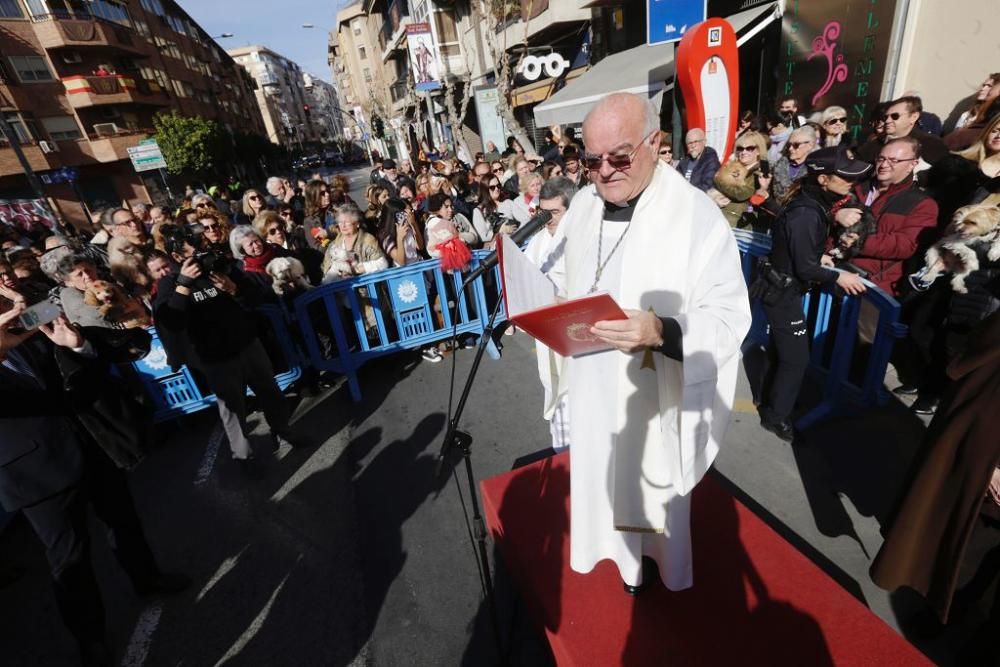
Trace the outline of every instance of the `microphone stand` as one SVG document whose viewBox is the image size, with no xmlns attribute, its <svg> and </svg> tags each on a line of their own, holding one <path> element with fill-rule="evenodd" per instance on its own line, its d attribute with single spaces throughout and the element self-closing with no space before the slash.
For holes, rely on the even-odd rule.
<svg viewBox="0 0 1000 667">
<path fill-rule="evenodd" d="M 477 562 L 483 577 L 484 594 L 489 610 L 499 658 L 502 665 L 508 664 L 502 641 L 492 578 L 490 571 L 487 547 L 487 532 L 480 508 L 471 459 L 472 436 L 467 432 L 459 430 L 459 424 L 487 345 L 491 342 L 495 323 L 503 298 L 501 291 L 478 344 L 475 357 L 453 415 L 450 419 L 438 459 L 435 477 L 440 480 L 445 468 L 445 464 L 453 451 L 458 451 L 463 458 L 466 474 L 473 517 L 474 533 L 477 549 Z M 456 309 L 459 299 L 456 297 Z"/>
</svg>

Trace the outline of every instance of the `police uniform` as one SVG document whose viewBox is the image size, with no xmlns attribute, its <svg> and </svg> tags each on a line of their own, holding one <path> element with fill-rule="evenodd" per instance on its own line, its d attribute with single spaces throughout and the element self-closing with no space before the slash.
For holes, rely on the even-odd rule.
<svg viewBox="0 0 1000 667">
<path fill-rule="evenodd" d="M 802 295 L 813 286 L 835 284 L 839 275 L 837 271 L 821 266 L 821 260 L 833 221 L 829 208 L 843 196 L 822 189 L 811 177 L 782 211 L 774 223 L 770 264 L 763 269 L 769 284 L 764 300 L 764 307 L 770 326 L 771 353 L 776 360 L 760 413 L 762 426 L 789 440 L 792 436 L 790 417 L 806 371 L 809 359 L 809 344 L 806 317 L 802 307 Z M 859 179 L 871 170 L 870 164 L 853 159 L 844 148 L 819 149 L 805 160 L 810 175 L 834 174 L 851 181 Z"/>
</svg>

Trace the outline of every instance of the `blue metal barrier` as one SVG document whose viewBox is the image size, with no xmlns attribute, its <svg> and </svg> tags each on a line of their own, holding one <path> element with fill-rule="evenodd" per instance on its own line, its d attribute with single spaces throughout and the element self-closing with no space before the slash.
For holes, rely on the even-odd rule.
<svg viewBox="0 0 1000 667">
<path fill-rule="evenodd" d="M 152 341 L 149 355 L 131 364 L 154 407 L 154 421 L 159 422 L 184 414 L 192 413 L 214 405 L 216 400 L 214 394 L 203 394 L 189 368 L 183 365 L 176 373 L 169 366 L 164 348 L 155 329 L 151 328 Z M 281 389 L 285 389 L 303 375 L 300 356 L 296 348 L 282 309 L 277 306 L 262 306 L 257 310 L 267 317 L 274 333 L 274 338 L 285 358 L 286 369 L 276 375 L 275 379 Z"/>
<path fill-rule="evenodd" d="M 442 271 L 437 260 L 428 260 L 410 265 L 329 283 L 305 292 L 294 301 L 295 314 L 311 366 L 321 371 L 331 371 L 346 375 L 353 400 L 360 401 L 362 394 L 357 372 L 362 365 L 371 359 L 407 349 L 420 349 L 451 337 L 453 333 L 480 335 L 488 323 L 490 309 L 499 297 L 496 287 L 499 277 L 496 269 L 475 280 L 464 293 L 459 293 L 464 277 L 461 273 Z M 475 251 L 471 268 L 475 268 L 489 252 Z M 452 320 L 452 305 L 457 306 L 456 321 Z M 502 306 L 498 321 L 505 319 Z"/>
<path fill-rule="evenodd" d="M 866 290 L 859 298 L 846 295 L 838 297 L 828 288 L 811 291 L 803 295 L 803 308 L 807 318 L 811 344 L 809 369 L 822 383 L 821 401 L 796 421 L 796 427 L 804 429 L 828 417 L 861 407 L 883 404 L 890 398 L 884 387 L 884 378 L 895 342 L 906 335 L 907 327 L 899 321 L 901 306 L 894 298 L 865 279 Z M 769 235 L 735 229 L 745 279 L 750 283 L 756 258 L 770 254 L 771 240 Z M 768 341 L 768 325 L 762 305 L 758 300 L 752 304 L 753 322 L 743 346 L 744 351 L 754 346 L 766 346 Z M 858 346 L 858 326 L 864 310 L 866 321 L 877 315 L 877 323 L 869 346 Z M 860 382 L 857 377 L 858 359 L 867 354 Z"/>
</svg>

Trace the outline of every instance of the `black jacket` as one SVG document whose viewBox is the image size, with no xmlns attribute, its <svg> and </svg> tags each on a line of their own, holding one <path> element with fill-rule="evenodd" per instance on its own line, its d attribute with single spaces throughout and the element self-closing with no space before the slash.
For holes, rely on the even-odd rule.
<svg viewBox="0 0 1000 667">
<path fill-rule="evenodd" d="M 182 295 L 176 291 L 177 274 L 168 275 L 157 282 L 156 299 L 153 305 L 154 319 L 171 367 L 176 369 L 185 364 L 197 367 L 199 361 L 217 362 L 233 358 L 257 338 L 255 321 L 248 309 L 256 305 L 257 288 L 247 282 L 241 271 L 233 270 L 229 275 L 237 285 L 238 299 L 215 287 L 207 276 L 201 276 L 192 284 L 190 295 Z"/>
<path fill-rule="evenodd" d="M 835 271 L 821 266 L 820 262 L 829 232 L 830 218 L 828 209 L 820 202 L 814 186 L 804 186 L 802 190 L 789 202 L 775 221 L 772 233 L 771 261 L 774 268 L 781 272 L 794 277 L 804 284 L 816 283 L 823 284 L 835 283 L 839 274 Z"/>
<path fill-rule="evenodd" d="M 141 351 L 142 343 L 131 344 L 145 332 L 98 332 L 88 329 L 83 332 L 90 345 L 87 356 L 54 345 L 39 335 L 22 344 L 17 350 L 29 349 L 31 367 L 42 384 L 35 383 L 0 365 L 0 502 L 8 512 L 37 503 L 78 483 L 84 474 L 84 449 L 97 456 L 108 455 L 120 468 L 131 468 L 139 462 L 152 431 L 151 415 L 110 372 L 110 362 L 118 360 L 125 361 Z"/>
</svg>

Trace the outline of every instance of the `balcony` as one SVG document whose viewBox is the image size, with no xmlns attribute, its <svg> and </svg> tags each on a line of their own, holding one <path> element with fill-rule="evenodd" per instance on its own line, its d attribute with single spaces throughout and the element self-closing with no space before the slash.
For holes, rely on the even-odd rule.
<svg viewBox="0 0 1000 667">
<path fill-rule="evenodd" d="M 109 49 L 122 50 L 134 55 L 146 55 L 146 51 L 140 46 L 140 41 L 132 30 L 117 24 L 84 16 L 73 18 L 57 15 L 48 15 L 41 20 L 37 19 L 34 24 L 36 36 L 44 49 L 95 47 L 101 47 Z"/>
<path fill-rule="evenodd" d="M 78 109 L 104 105 L 125 104 L 142 104 L 160 106 L 169 106 L 169 101 L 163 90 L 153 90 L 145 80 L 133 78 L 125 75 L 93 76 L 76 75 L 61 78 L 71 107 Z"/>
<path fill-rule="evenodd" d="M 138 146 L 140 142 L 153 134 L 154 130 L 150 129 L 140 129 L 142 130 L 123 131 L 111 136 L 90 135 L 89 140 L 89 146 L 94 158 L 102 163 L 113 162 L 129 158 L 127 148 Z"/>
<path fill-rule="evenodd" d="M 31 143 L 22 143 L 21 148 L 24 155 L 33 170 L 37 172 L 45 171 L 62 166 L 59 152 L 45 153 L 37 143 Z M 23 170 L 13 150 L 6 140 L 0 140 L 0 176 L 8 176 L 14 174 L 24 174 Z"/>
</svg>

